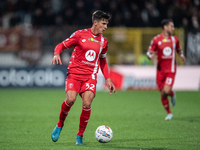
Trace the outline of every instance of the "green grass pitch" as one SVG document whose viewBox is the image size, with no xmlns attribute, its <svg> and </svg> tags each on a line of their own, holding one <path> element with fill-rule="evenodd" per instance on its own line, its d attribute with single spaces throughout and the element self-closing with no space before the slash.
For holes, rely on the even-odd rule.
<svg viewBox="0 0 200 150">
<path fill-rule="evenodd" d="M 79 119 L 82 103 L 79 95 L 67 118 L 59 139 L 57 142 L 51 142 L 51 134 L 58 120 L 61 104 L 65 98 L 65 94 L 64 89 L 0 89 L 0 149 L 3 150 L 83 150 L 165 150 L 200 150 L 200 91 L 182 91 L 177 92 L 177 105 L 171 109 L 174 115 L 174 119 L 170 121 L 165 121 L 166 113 L 161 104 L 159 92 L 157 91 L 117 91 L 117 95 L 110 95 L 108 91 L 104 92 L 97 92 L 92 105 L 92 110 L 91 117 L 85 132 L 83 140 L 84 144 L 83 146 L 76 146 L 75 143 L 76 134 L 78 130 Z M 96 141 L 94 133 L 96 128 L 101 125 L 109 125 L 113 131 L 113 139 L 108 143 L 100 143 Z"/>
</svg>

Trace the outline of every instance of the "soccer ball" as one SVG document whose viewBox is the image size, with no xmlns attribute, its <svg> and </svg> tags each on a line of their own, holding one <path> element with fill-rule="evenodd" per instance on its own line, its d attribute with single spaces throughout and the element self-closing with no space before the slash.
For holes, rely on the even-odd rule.
<svg viewBox="0 0 200 150">
<path fill-rule="evenodd" d="M 102 143 L 106 143 L 110 141 L 111 141 L 111 140 L 113 137 L 113 133 L 111 128 L 105 125 L 102 125 L 98 127 L 95 132 L 95 136 L 97 140 L 98 141 Z"/>
</svg>

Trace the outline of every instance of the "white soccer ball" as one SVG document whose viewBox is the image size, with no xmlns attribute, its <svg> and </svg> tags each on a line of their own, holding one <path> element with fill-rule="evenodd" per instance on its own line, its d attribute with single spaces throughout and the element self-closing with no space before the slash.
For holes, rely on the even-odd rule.
<svg viewBox="0 0 200 150">
<path fill-rule="evenodd" d="M 95 134 L 95 136 L 97 140 L 98 141 L 102 143 L 106 143 L 110 141 L 111 141 L 111 140 L 113 137 L 113 133 L 111 128 L 105 125 L 101 125 L 103 126 L 100 126 L 96 129 Z"/>
</svg>

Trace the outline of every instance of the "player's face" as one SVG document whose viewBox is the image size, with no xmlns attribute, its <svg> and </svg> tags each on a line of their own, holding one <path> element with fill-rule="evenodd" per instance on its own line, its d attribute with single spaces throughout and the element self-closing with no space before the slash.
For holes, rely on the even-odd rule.
<svg viewBox="0 0 200 150">
<path fill-rule="evenodd" d="M 175 28 L 174 27 L 174 23 L 173 22 L 169 22 L 169 24 L 167 26 L 166 30 L 169 35 L 172 35 Z"/>
<path fill-rule="evenodd" d="M 108 21 L 107 19 L 102 19 L 101 21 L 97 22 L 96 21 L 96 25 L 98 33 L 99 34 L 103 34 L 103 32 L 107 29 Z"/>
</svg>

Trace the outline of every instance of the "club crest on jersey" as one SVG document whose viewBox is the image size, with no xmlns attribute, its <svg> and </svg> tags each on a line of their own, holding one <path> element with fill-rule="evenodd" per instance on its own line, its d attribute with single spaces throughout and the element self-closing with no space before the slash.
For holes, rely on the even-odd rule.
<svg viewBox="0 0 200 150">
<path fill-rule="evenodd" d="M 91 37 L 92 38 L 88 38 L 88 40 L 94 42 L 99 43 L 99 41 L 98 41 Z"/>
<path fill-rule="evenodd" d="M 88 50 L 85 55 L 85 57 L 88 61 L 92 61 L 95 60 L 96 56 L 96 52 L 93 50 Z"/>
<path fill-rule="evenodd" d="M 69 89 L 71 89 L 73 87 L 73 83 L 71 83 L 68 85 Z"/>
<path fill-rule="evenodd" d="M 172 49 L 169 47 L 165 47 L 163 50 L 163 54 L 166 56 L 170 56 L 172 52 Z"/>
</svg>

